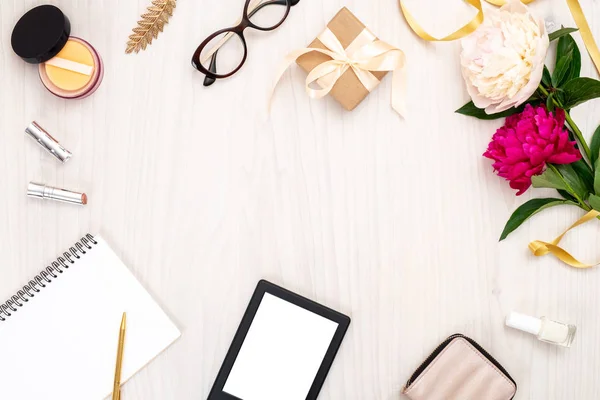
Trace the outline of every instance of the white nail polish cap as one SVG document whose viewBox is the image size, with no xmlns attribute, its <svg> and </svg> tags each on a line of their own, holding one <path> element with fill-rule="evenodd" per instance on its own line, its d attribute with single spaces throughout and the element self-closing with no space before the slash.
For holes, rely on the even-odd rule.
<svg viewBox="0 0 600 400">
<path fill-rule="evenodd" d="M 540 333 L 542 326 L 542 321 L 538 318 L 515 312 L 511 312 L 507 317 L 505 322 L 507 326 L 516 329 L 535 335 L 537 335 Z"/>
</svg>

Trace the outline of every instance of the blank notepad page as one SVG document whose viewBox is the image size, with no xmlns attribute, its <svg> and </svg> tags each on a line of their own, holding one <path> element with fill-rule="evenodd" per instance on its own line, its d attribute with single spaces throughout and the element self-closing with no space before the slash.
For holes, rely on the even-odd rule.
<svg viewBox="0 0 600 400">
<path fill-rule="evenodd" d="M 122 382 L 126 381 L 175 341 L 181 335 L 177 328 L 105 242 L 101 238 L 88 235 L 88 240 L 83 239 L 70 257 L 68 252 L 59 258 L 63 266 L 55 276 L 41 274 L 34 278 L 47 277 L 51 282 L 43 280 L 44 287 L 34 285 L 17 297 L 22 305 L 11 304 L 16 311 L 10 311 L 10 317 L 0 313 L 4 320 L 0 322 L 0 343 L 4 343 L 0 352 L 0 398 L 28 400 L 104 400 L 112 391 L 120 322 L 123 312 L 127 312 L 127 330 L 123 365 Z"/>
</svg>

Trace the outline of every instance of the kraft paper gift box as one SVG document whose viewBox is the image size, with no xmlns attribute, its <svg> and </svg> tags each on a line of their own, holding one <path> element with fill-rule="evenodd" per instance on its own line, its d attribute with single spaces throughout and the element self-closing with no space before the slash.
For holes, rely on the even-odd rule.
<svg viewBox="0 0 600 400">
<path fill-rule="evenodd" d="M 360 81 L 353 70 L 350 67 L 338 80 L 330 93 L 346 110 L 350 111 L 357 107 L 370 93 Z M 337 38 L 345 49 L 367 28 L 354 14 L 344 7 L 336 15 L 327 26 Z M 324 62 L 332 59 L 327 55 L 313 51 L 298 58 L 297 63 L 300 67 L 308 73 L 314 68 Z M 308 47 L 314 48 L 327 49 L 317 37 Z M 380 82 L 388 72 L 383 72 L 373 71 L 372 73 Z M 375 40 L 375 35 L 371 34 Z"/>
</svg>

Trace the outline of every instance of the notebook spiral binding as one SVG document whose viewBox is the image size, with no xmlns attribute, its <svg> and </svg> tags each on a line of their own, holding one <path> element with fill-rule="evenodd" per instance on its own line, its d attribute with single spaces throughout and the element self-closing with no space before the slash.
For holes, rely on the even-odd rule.
<svg viewBox="0 0 600 400">
<path fill-rule="evenodd" d="M 76 262 L 81 256 L 86 254 L 86 249 L 91 250 L 93 245 L 99 244 L 91 234 L 87 234 L 60 256 L 47 267 L 39 273 L 24 286 L 5 302 L 0 304 L 0 323 L 5 322 L 14 313 L 15 313 L 28 302 L 35 297 L 35 293 L 39 293 L 44 288 L 55 279 L 59 278 L 61 274 Z"/>
</svg>

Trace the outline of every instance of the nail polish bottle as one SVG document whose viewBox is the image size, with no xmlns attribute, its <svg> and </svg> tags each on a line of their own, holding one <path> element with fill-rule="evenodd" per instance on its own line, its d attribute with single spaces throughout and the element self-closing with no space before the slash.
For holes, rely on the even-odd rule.
<svg viewBox="0 0 600 400">
<path fill-rule="evenodd" d="M 566 324 L 549 319 L 545 317 L 538 318 L 514 312 L 512 312 L 506 319 L 506 325 L 513 328 L 532 334 L 537 336 L 538 340 L 549 343 L 565 347 L 570 347 L 575 337 L 576 330 L 576 326 Z"/>
</svg>

